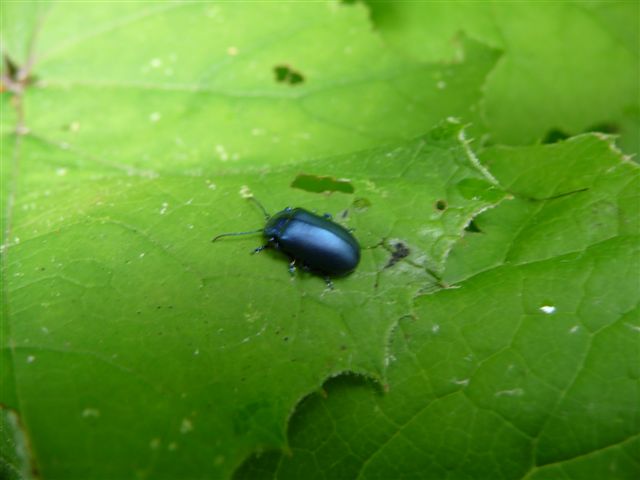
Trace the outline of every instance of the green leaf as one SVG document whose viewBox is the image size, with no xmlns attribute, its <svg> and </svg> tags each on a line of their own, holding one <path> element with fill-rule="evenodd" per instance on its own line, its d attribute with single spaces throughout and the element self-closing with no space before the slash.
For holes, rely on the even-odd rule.
<svg viewBox="0 0 640 480">
<path fill-rule="evenodd" d="M 256 446 L 281 447 L 285 444 L 284 422 L 299 399 L 320 385 L 326 377 L 350 370 L 382 379 L 388 330 L 408 309 L 409 300 L 419 290 L 435 283 L 447 252 L 473 216 L 494 204 L 485 198 L 464 196 L 458 188 L 474 179 L 480 190 L 493 180 L 476 164 L 458 123 L 446 122 L 427 136 L 400 145 L 272 169 L 267 176 L 262 172 L 220 175 L 215 178 L 167 176 L 149 178 L 95 175 L 91 161 L 68 151 L 54 149 L 30 135 L 22 137 L 21 161 L 33 190 L 18 195 L 5 265 L 7 324 L 4 351 L 13 366 L 16 394 L 13 398 L 29 431 L 44 477 L 128 476 L 131 472 L 152 478 L 202 475 L 226 476 Z M 363 248 L 361 266 L 351 277 L 335 280 L 336 289 L 327 292 L 322 279 L 303 273 L 291 280 L 280 255 L 267 252 L 257 257 L 248 255 L 259 238 L 239 237 L 209 243 L 215 233 L 259 227 L 264 221 L 260 212 L 240 197 L 249 188 L 271 211 L 289 204 L 338 213 L 339 220 L 354 228 Z M 289 188 L 300 169 L 323 176 L 331 175 L 348 180 L 356 194 L 325 196 Z M 391 266 L 395 245 L 402 243 L 411 252 Z M 55 173 L 64 164 L 69 171 Z"/>
<path fill-rule="evenodd" d="M 253 458 L 238 471 L 237 478 L 313 478 L 636 478 L 640 472 L 635 453 L 640 445 L 640 353 L 638 346 L 640 315 L 637 275 L 640 268 L 639 227 L 640 169 L 614 149 L 609 140 L 588 134 L 560 144 L 525 148 L 497 148 L 485 152 L 484 159 L 491 172 L 514 196 L 475 219 L 479 231 L 467 232 L 450 254 L 445 274 L 452 287 L 414 298 L 411 315 L 399 320 L 388 355 L 385 393 L 358 377 L 346 376 L 328 382 L 323 395 L 312 395 L 302 403 L 290 423 L 290 455 L 271 453 Z"/>
<path fill-rule="evenodd" d="M 384 0 L 367 0 L 375 24 L 387 42 L 396 50 L 425 61 L 447 58 L 456 54 L 457 44 L 454 40 L 460 31 L 504 51 L 504 56 L 487 81 L 484 107 L 487 123 L 496 143 L 525 144 L 545 139 L 551 132 L 558 131 L 568 136 L 591 130 L 620 134 L 620 146 L 630 153 L 640 153 L 640 12 L 637 2 L 614 1 L 600 2 L 587 1 L 561 2 L 540 6 L 539 2 L 500 2 L 490 5 L 471 2 L 391 2 Z"/>
<path fill-rule="evenodd" d="M 480 121 L 474 110 L 485 78 L 497 59 L 499 53 L 473 41 L 465 42 L 468 55 L 473 61 L 427 64 L 403 60 L 384 48 L 370 28 L 365 8 L 331 3 L 293 4 L 273 2 L 264 5 L 183 3 L 150 4 L 128 2 L 124 10 L 105 4 L 80 8 L 60 2 L 47 9 L 35 47 L 37 84 L 25 97 L 25 110 L 29 113 L 27 123 L 34 136 L 59 147 L 72 149 L 107 166 L 196 175 L 252 165 L 274 165 L 361 149 L 418 136 L 449 115 Z M 282 69 L 291 69 L 298 75 L 296 82 L 282 81 L 277 74 Z M 448 88 L 441 88 L 442 78 L 448 82 Z"/>
<path fill-rule="evenodd" d="M 538 77 L 518 74 L 518 85 L 496 83 L 510 62 L 520 65 L 519 47 L 542 48 L 537 63 L 553 57 L 546 81 L 562 71 L 556 58 L 534 41 L 536 30 L 516 22 L 513 44 L 466 28 L 473 38 L 457 35 L 453 60 L 446 35 L 416 45 L 431 56 L 406 56 L 382 43 L 364 6 L 334 2 L 106 3 L 23 2 L 1 4 L 3 67 L 0 125 L 2 260 L 2 306 L 0 328 L 0 473 L 11 478 L 229 478 L 240 464 L 239 477 L 299 476 L 400 476 L 405 466 L 441 476 L 582 476 L 587 471 L 615 477 L 638 473 L 631 453 L 637 446 L 637 294 L 629 280 L 637 269 L 637 169 L 603 138 L 588 135 L 550 146 L 527 149 L 489 148 L 478 161 L 464 135 L 492 132 L 499 141 L 528 141 L 552 130 L 563 139 L 586 121 L 627 123 L 618 114 L 629 99 L 635 42 L 625 8 L 585 7 L 601 26 L 587 29 L 581 12 L 566 45 L 576 47 L 576 36 L 587 35 L 575 71 L 594 82 L 559 82 L 553 97 L 508 97 Z M 253 195 L 273 213 L 288 205 L 334 214 L 336 221 L 353 229 L 363 249 L 359 269 L 328 290 L 321 278 L 304 272 L 290 278 L 285 256 L 269 251 L 251 257 L 260 235 L 209 240 L 219 233 L 259 229 L 264 215 L 246 198 Z M 510 6 L 495 10 L 500 23 L 513 21 Z M 325 387 L 329 397 L 308 396 L 334 377 Z M 569 5 L 553 8 L 556 13 L 580 12 Z M 536 12 L 545 29 L 557 24 Z M 241 462 L 264 451 L 258 461 Z"/>
</svg>

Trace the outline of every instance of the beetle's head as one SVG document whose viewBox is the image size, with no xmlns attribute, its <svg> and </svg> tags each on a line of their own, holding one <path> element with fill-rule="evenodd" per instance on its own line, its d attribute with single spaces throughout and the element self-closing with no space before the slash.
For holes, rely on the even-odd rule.
<svg viewBox="0 0 640 480">
<path fill-rule="evenodd" d="M 287 224 L 292 218 L 292 209 L 288 207 L 283 210 L 277 213 L 270 217 L 265 226 L 264 231 L 264 236 L 267 238 L 280 238 Z"/>
</svg>

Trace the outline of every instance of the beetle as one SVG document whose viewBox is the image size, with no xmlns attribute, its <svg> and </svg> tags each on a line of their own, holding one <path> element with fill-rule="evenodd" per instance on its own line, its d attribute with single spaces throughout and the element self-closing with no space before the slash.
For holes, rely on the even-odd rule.
<svg viewBox="0 0 640 480">
<path fill-rule="evenodd" d="M 290 258 L 289 269 L 290 273 L 295 273 L 296 263 L 300 264 L 304 269 L 324 276 L 328 286 L 332 287 L 330 276 L 344 276 L 354 271 L 360 260 L 360 245 L 353 235 L 344 227 L 332 221 L 330 215 L 321 216 L 302 208 L 287 208 L 273 215 L 268 214 L 262 205 L 253 197 L 248 197 L 258 205 L 264 214 L 266 221 L 265 227 L 256 231 L 224 233 L 213 238 L 212 243 L 223 237 L 252 234 L 262 232 L 267 243 L 255 249 L 253 253 L 257 253 L 269 247 L 282 252 Z"/>
</svg>

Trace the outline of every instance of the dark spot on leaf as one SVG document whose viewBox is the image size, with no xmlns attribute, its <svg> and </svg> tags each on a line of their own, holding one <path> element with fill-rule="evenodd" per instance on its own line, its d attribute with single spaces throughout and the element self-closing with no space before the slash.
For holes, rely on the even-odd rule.
<svg viewBox="0 0 640 480">
<path fill-rule="evenodd" d="M 547 132 L 542 141 L 543 144 L 549 144 L 558 142 L 567 139 L 571 135 L 557 128 L 552 128 Z"/>
<path fill-rule="evenodd" d="M 285 342 L 289 340 L 289 338 L 290 337 L 287 336 L 283 337 L 283 341 L 285 341 Z"/>
<path fill-rule="evenodd" d="M 469 232 L 478 233 L 482 233 L 482 230 L 479 228 L 474 220 L 471 220 L 467 226 L 465 227 L 465 231 Z"/>
<path fill-rule="evenodd" d="M 289 77 L 289 82 L 292 86 L 293 85 L 300 83 L 304 82 L 304 77 L 299 73 L 295 72 L 292 72 Z"/>
<path fill-rule="evenodd" d="M 287 66 L 278 66 L 274 67 L 274 74 L 275 72 L 276 81 L 280 82 L 284 82 L 286 79 L 288 75 L 289 69 Z"/>
<path fill-rule="evenodd" d="M 3 58 L 6 74 L 9 79 L 13 81 L 17 81 L 18 79 L 19 66 L 11 59 L 9 55 L 5 54 Z"/>
<path fill-rule="evenodd" d="M 8 55 L 4 54 L 3 58 L 4 70 L 2 77 L 0 87 L 0 91 L 9 90 L 15 92 L 20 92 L 25 87 L 32 84 L 36 81 L 36 77 L 27 72 L 26 77 L 24 77 L 25 73 L 21 71 L 21 67 Z"/>
<path fill-rule="evenodd" d="M 364 211 L 368 209 L 371 205 L 371 203 L 368 199 L 364 198 L 356 198 L 353 203 L 354 208 L 359 211 Z"/>
<path fill-rule="evenodd" d="M 348 210 L 349 209 L 345 209 L 340 215 L 340 216 L 342 219 L 346 219 L 347 218 L 349 213 Z"/>
<path fill-rule="evenodd" d="M 447 202 L 444 200 L 438 200 L 435 204 L 435 208 L 440 211 L 444 211 L 447 207 Z"/>
<path fill-rule="evenodd" d="M 598 132 L 608 134 L 616 134 L 620 133 L 620 128 L 617 124 L 610 122 L 604 122 L 592 126 L 584 131 L 587 132 Z"/>
<path fill-rule="evenodd" d="M 295 70 L 287 65 L 276 65 L 274 69 L 275 78 L 278 83 L 285 83 L 291 85 L 296 85 L 304 82 L 305 79 L 301 72 Z"/>
<path fill-rule="evenodd" d="M 388 262 L 384 268 L 389 268 L 391 267 L 404 258 L 406 258 L 410 253 L 410 249 L 406 245 L 401 242 L 398 242 L 393 245 L 394 249 Z"/>
<path fill-rule="evenodd" d="M 343 179 L 338 179 L 328 176 L 321 176 L 305 174 L 299 174 L 292 183 L 290 187 L 301 189 L 309 192 L 318 193 L 332 192 L 353 193 L 354 189 L 349 180 Z"/>
</svg>

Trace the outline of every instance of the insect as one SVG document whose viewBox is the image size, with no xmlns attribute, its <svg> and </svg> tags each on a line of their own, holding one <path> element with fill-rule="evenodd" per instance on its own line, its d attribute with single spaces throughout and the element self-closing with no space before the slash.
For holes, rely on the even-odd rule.
<svg viewBox="0 0 640 480">
<path fill-rule="evenodd" d="M 358 265 L 360 258 L 360 245 L 351 233 L 347 229 L 331 220 L 331 216 L 327 214 L 320 216 L 302 208 L 292 208 L 288 207 L 272 216 L 268 214 L 262 205 L 253 197 L 249 197 L 257 204 L 265 215 L 266 223 L 265 228 L 252 231 L 225 233 L 215 236 L 212 241 L 216 241 L 222 237 L 244 235 L 262 232 L 267 243 L 255 249 L 253 253 L 257 253 L 269 247 L 282 252 L 290 258 L 289 271 L 294 275 L 297 263 L 306 270 L 323 275 L 329 287 L 332 287 L 330 276 L 341 276 L 352 272 Z"/>
</svg>

